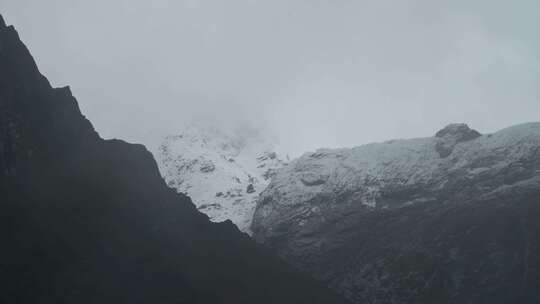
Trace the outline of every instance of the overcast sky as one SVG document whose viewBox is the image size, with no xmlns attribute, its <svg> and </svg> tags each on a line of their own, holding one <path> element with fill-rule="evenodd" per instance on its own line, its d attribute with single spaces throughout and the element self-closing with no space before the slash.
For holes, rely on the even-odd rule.
<svg viewBox="0 0 540 304">
<path fill-rule="evenodd" d="M 179 132 L 186 122 L 193 120 L 229 128 L 239 125 L 251 125 L 279 138 L 281 149 L 294 155 L 321 147 L 351 146 L 396 138 L 429 136 L 449 122 L 465 122 L 482 132 L 491 132 L 516 123 L 540 120 L 540 1 L 454 0 L 443 1 L 377 0 L 372 1 L 318 0 L 305 1 L 165 0 L 31 0 L 0 0 L 0 12 L 9 24 L 14 24 L 36 59 L 41 70 L 55 86 L 70 85 L 84 112 L 104 138 L 116 137 L 150 144 L 163 134 Z"/>
</svg>

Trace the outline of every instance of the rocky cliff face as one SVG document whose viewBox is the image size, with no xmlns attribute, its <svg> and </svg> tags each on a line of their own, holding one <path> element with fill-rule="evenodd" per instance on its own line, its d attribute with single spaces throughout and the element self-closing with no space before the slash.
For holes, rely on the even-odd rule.
<svg viewBox="0 0 540 304">
<path fill-rule="evenodd" d="M 205 215 L 198 212 L 189 199 L 166 186 L 151 155 L 143 146 L 129 144 L 119 140 L 102 140 L 79 110 L 76 101 L 68 88 L 54 89 L 39 72 L 31 56 L 12 27 L 7 27 L 0 16 L 0 238 L 2 242 L 0 261 L 1 303 L 338 303 L 342 301 L 316 283 L 302 276 L 237 230 L 231 222 L 211 223 Z"/>
<path fill-rule="evenodd" d="M 358 303 L 534 303 L 540 301 L 540 293 L 536 289 L 540 280 L 540 255 L 533 253 L 540 249 L 540 227 L 537 220 L 540 216 L 540 123 L 529 123 L 508 128 L 493 134 L 482 135 L 462 124 L 451 125 L 438 132 L 435 137 L 393 141 L 366 145 L 351 149 L 321 150 L 304 155 L 279 171 L 268 187 L 261 195 L 254 217 L 252 227 L 256 239 L 275 249 L 283 257 Z"/>
<path fill-rule="evenodd" d="M 252 218 L 258 196 L 265 189 L 276 170 L 284 165 L 285 161 L 272 150 L 273 145 L 255 132 L 251 134 L 246 134 L 235 132 L 227 132 L 210 128 L 190 126 L 178 135 L 166 137 L 155 154 L 160 170 L 168 185 L 180 192 L 189 195 L 194 201 L 199 211 L 205 213 L 212 221 L 219 222 L 230 220 L 242 231 L 249 233 Z"/>
</svg>

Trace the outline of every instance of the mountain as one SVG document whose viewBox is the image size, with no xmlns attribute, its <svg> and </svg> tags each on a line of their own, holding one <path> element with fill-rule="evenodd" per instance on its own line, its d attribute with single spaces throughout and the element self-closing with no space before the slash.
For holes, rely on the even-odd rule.
<svg viewBox="0 0 540 304">
<path fill-rule="evenodd" d="M 305 154 L 279 170 L 259 199 L 252 224 L 253 236 L 293 264 L 321 280 L 356 303 L 540 303 L 540 223 L 540 123 L 528 123 L 511 127 L 492 134 L 482 135 L 463 124 L 452 124 L 437 132 L 434 137 L 374 143 L 350 149 L 324 149 Z"/>
<path fill-rule="evenodd" d="M 196 209 L 189 198 L 168 187 L 160 176 L 156 162 L 142 145 L 129 144 L 119 140 L 104 140 L 99 137 L 88 120 L 82 115 L 69 88 L 52 88 L 46 78 L 40 74 L 34 61 L 12 26 L 7 27 L 0 16 L 0 238 L 2 242 L 0 261 L 0 303 L 329 303 L 345 302 L 315 282 L 303 276 L 238 230 L 231 222 L 213 223 Z"/>
<path fill-rule="evenodd" d="M 168 185 L 180 192 L 189 195 L 194 201 L 198 210 L 208 215 L 212 221 L 219 222 L 230 220 L 242 231 L 250 233 L 249 229 L 258 196 L 266 187 L 277 169 L 284 165 L 285 161 L 273 151 L 273 145 L 257 132 L 227 132 L 213 128 L 190 126 L 178 135 L 166 136 L 155 154 L 160 170 Z"/>
</svg>

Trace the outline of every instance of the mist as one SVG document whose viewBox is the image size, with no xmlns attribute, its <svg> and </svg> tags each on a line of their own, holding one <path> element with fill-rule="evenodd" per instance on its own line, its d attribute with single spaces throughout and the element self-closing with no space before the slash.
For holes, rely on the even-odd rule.
<svg viewBox="0 0 540 304">
<path fill-rule="evenodd" d="M 82 109 L 102 136 L 155 145 L 163 135 L 178 133 L 188 124 L 194 123 L 228 129 L 249 126 L 278 139 L 280 150 L 294 156 L 322 147 L 352 146 L 395 138 L 430 136 L 449 122 L 464 122 L 484 133 L 522 122 L 540 120 L 540 3 L 536 1 L 319 1 L 163 1 L 83 1 L 65 0 L 47 1 L 3 0 L 0 9 L 7 22 L 16 26 L 22 39 L 32 51 L 41 70 L 55 86 L 70 86 Z"/>
</svg>

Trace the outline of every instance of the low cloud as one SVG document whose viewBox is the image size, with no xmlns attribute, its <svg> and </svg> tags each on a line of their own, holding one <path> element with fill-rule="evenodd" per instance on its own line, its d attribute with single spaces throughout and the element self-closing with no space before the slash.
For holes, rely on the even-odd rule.
<svg viewBox="0 0 540 304">
<path fill-rule="evenodd" d="M 450 122 L 466 122 L 483 132 L 492 131 L 515 123 L 537 120 L 540 112 L 540 43 L 537 31 L 540 8 L 536 2 L 452 1 L 435 5 L 430 1 L 163 1 L 84 1 L 62 0 L 49 1 L 7 0 L 1 9 L 8 23 L 14 24 L 34 55 L 43 73 L 57 86 L 70 85 L 83 110 L 104 137 L 119 137 L 150 144 L 162 134 L 175 133 L 193 121 L 229 129 L 250 125 L 279 139 L 281 149 L 294 155 L 321 147 L 351 146 L 385 139 L 432 135 L 437 129 Z"/>
</svg>

